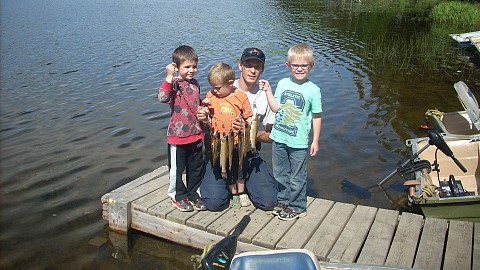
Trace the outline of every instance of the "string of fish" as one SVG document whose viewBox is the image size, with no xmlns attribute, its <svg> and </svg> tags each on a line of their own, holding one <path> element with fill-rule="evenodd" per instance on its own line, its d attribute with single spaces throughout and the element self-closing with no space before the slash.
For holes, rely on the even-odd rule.
<svg viewBox="0 0 480 270">
<path fill-rule="evenodd" d="M 230 125 L 239 117 L 243 117 L 242 115 L 228 120 L 222 120 L 210 114 L 210 119 L 213 120 L 214 118 L 218 121 L 215 121 L 216 128 L 212 128 L 212 123 L 205 125 L 204 132 L 204 141 L 205 155 L 209 158 L 212 167 L 219 165 L 221 169 L 222 178 L 227 178 L 227 172 L 231 172 L 235 167 L 234 166 L 242 167 L 245 161 L 246 155 L 250 147 L 250 151 L 256 151 L 255 143 L 256 144 L 255 138 L 258 127 L 258 115 L 253 115 L 251 122 L 245 121 L 245 130 L 241 130 L 237 131 L 238 141 L 235 145 L 235 133 L 232 128 L 228 133 L 219 134 L 218 125 L 219 121 L 222 125 L 222 129 L 225 130 L 225 124 L 227 121 Z M 233 154 L 236 148 L 238 152 L 238 163 L 234 163 Z"/>
</svg>

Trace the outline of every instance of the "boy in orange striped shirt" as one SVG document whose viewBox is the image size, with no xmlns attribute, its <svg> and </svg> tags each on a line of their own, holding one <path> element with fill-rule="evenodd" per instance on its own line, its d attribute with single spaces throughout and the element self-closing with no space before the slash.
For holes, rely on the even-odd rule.
<svg viewBox="0 0 480 270">
<path fill-rule="evenodd" d="M 211 69 L 208 74 L 207 78 L 213 89 L 207 93 L 206 97 L 202 103 L 208 106 L 210 113 L 210 118 L 212 130 L 220 132 L 220 137 L 225 134 L 229 134 L 232 129 L 232 123 L 236 118 L 241 117 L 246 121 L 250 119 L 253 114 L 247 95 L 234 86 L 235 76 L 235 72 L 232 67 L 224 63 L 217 63 Z M 232 196 L 229 206 L 237 208 L 243 206 L 249 206 L 251 203 L 245 191 L 245 187 L 246 169 L 238 165 L 238 169 L 232 167 L 231 172 L 227 174 L 226 184 Z M 215 175 L 220 175 L 220 165 L 213 168 Z M 235 137 L 234 142 L 237 146 L 238 140 L 238 130 L 234 130 Z M 238 160 L 238 148 L 235 148 L 234 153 Z"/>
</svg>

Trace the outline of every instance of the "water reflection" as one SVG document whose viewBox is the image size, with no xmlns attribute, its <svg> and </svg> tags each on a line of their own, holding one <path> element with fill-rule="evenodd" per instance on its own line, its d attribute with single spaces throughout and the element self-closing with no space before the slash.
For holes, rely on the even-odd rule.
<svg viewBox="0 0 480 270">
<path fill-rule="evenodd" d="M 262 48 L 267 56 L 267 66 L 263 76 L 274 84 L 289 74 L 284 65 L 287 48 L 296 42 L 306 42 L 315 49 L 316 63 L 310 78 L 322 88 L 324 110 L 320 152 L 317 158 L 308 160 L 308 194 L 326 199 L 393 209 L 401 206 L 394 201 L 402 195 L 401 177 L 393 177 L 383 191 L 373 187 L 391 171 L 406 152 L 403 140 L 423 134 L 419 127 L 427 109 L 436 108 L 449 111 L 462 109 L 453 90 L 453 82 L 464 79 L 474 92 L 478 90 L 480 73 L 471 56 L 451 46 L 447 37 L 450 32 L 467 32 L 474 29 L 452 29 L 416 19 L 419 14 L 395 12 L 366 12 L 362 5 L 351 1 L 197 1 L 188 2 L 191 13 L 186 16 L 184 6 L 157 0 L 118 1 L 20 1 L 6 0 L 0 5 L 2 21 L 1 27 L 0 186 L 1 195 L 0 228 L 2 232 L 0 268 L 95 268 L 118 269 L 145 268 L 192 269 L 185 258 L 198 252 L 136 233 L 124 260 L 110 257 L 114 251 L 109 243 L 115 240 L 104 229 L 105 221 L 101 219 L 100 196 L 165 164 L 167 159 L 165 134 L 169 116 L 168 107 L 159 103 L 155 95 L 172 52 L 179 44 L 188 44 L 196 48 L 200 58 L 198 78 L 203 94 L 208 91 L 206 73 L 215 62 L 222 61 L 235 66 L 242 49 L 253 45 Z M 342 189 L 341 181 L 346 178 L 370 192 L 371 196 L 363 198 Z M 261 154 L 270 163 L 271 150 L 264 146 Z M 100 240 L 100 245 L 92 249 L 92 240 Z"/>
</svg>

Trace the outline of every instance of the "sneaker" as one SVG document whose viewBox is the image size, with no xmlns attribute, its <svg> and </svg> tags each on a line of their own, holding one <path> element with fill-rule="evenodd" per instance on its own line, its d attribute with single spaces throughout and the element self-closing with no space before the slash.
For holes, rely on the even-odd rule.
<svg viewBox="0 0 480 270">
<path fill-rule="evenodd" d="M 187 198 L 184 199 L 180 201 L 176 201 L 172 199 L 171 200 L 172 204 L 179 210 L 183 212 L 189 212 L 193 211 L 193 207 L 192 206 Z"/>
<path fill-rule="evenodd" d="M 287 208 L 287 205 L 283 203 L 279 202 L 278 201 L 276 205 L 273 209 L 272 214 L 276 216 L 278 216 L 283 210 Z"/>
<path fill-rule="evenodd" d="M 205 206 L 200 198 L 199 198 L 195 201 L 189 200 L 189 202 L 193 207 L 195 210 L 200 211 L 204 211 L 206 210 L 206 206 Z"/>
<path fill-rule="evenodd" d="M 247 207 L 251 205 L 252 204 L 248 196 L 248 194 L 242 194 L 240 195 L 239 196 L 240 202 L 242 207 Z"/>
<path fill-rule="evenodd" d="M 235 209 L 241 208 L 240 196 L 236 195 L 233 195 L 231 199 L 230 200 L 230 207 L 233 208 L 237 208 Z"/>
<path fill-rule="evenodd" d="M 285 209 L 278 215 L 279 219 L 283 220 L 288 221 L 300 218 L 306 216 L 306 212 L 301 212 L 303 213 L 297 212 L 295 211 L 288 207 Z"/>
</svg>

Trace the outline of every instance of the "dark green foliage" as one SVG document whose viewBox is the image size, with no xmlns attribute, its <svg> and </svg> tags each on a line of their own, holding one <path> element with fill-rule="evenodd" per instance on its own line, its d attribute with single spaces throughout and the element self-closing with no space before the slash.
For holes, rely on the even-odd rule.
<svg viewBox="0 0 480 270">
<path fill-rule="evenodd" d="M 435 6 L 432 10 L 431 16 L 434 21 L 440 23 L 458 25 L 480 25 L 480 4 L 473 4 L 466 2 L 462 2 L 454 1 L 452 2 L 443 2 Z"/>
</svg>

